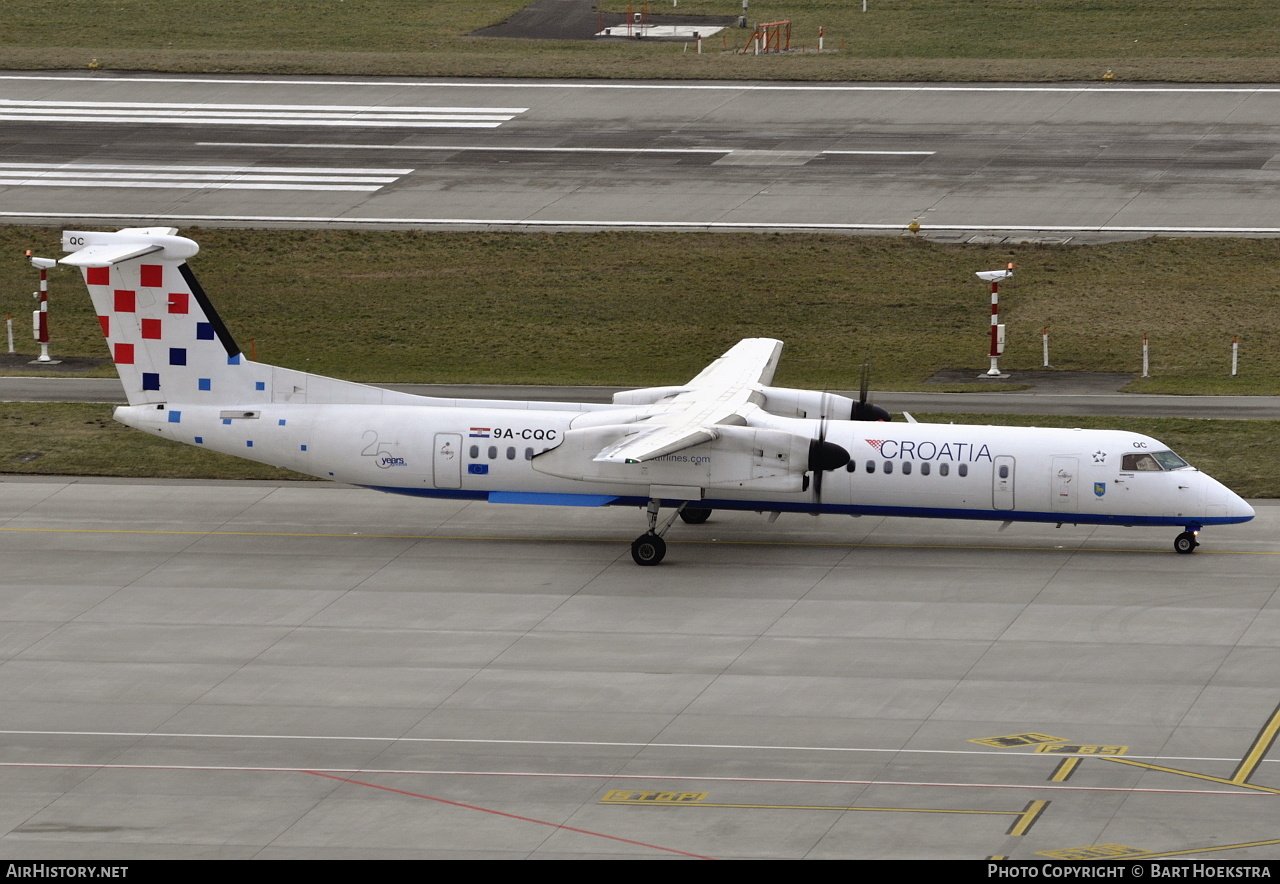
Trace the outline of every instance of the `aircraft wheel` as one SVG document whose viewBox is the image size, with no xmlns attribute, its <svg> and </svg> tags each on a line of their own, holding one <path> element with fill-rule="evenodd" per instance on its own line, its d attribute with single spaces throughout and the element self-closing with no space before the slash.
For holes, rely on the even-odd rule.
<svg viewBox="0 0 1280 884">
<path fill-rule="evenodd" d="M 1180 533 L 1176 538 L 1174 542 L 1174 548 L 1177 553 L 1182 554 L 1192 554 L 1199 544 L 1194 533 L 1189 531 Z"/>
<path fill-rule="evenodd" d="M 708 520 L 712 513 L 712 509 L 696 508 L 690 508 L 686 507 L 680 511 L 680 518 L 687 524 L 700 524 L 704 523 Z"/>
<path fill-rule="evenodd" d="M 638 565 L 651 566 L 661 563 L 665 556 L 666 544 L 662 537 L 650 533 L 641 536 L 632 543 L 631 550 L 633 559 Z"/>
</svg>

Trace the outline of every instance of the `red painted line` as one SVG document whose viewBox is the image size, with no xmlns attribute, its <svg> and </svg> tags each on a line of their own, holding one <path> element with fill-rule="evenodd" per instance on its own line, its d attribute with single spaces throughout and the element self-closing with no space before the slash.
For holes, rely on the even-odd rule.
<svg viewBox="0 0 1280 884">
<path fill-rule="evenodd" d="M 358 785 L 402 795 L 432 801 L 451 806 L 480 812 L 550 827 L 555 829 L 578 833 L 699 859 L 713 859 L 713 858 L 680 850 L 560 824 L 463 803 L 428 795 L 365 782 L 316 771 L 305 770 L 301 772 L 354 785 Z"/>
</svg>

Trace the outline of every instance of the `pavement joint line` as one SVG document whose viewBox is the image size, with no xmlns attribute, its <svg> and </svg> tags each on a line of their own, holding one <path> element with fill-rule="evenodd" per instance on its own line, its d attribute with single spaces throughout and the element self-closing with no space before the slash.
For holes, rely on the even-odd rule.
<svg viewBox="0 0 1280 884">
<path fill-rule="evenodd" d="M 1241 790 L 1191 789 L 1160 789 L 1133 787 L 920 781 L 863 780 L 771 777 L 735 777 L 680 775 L 526 771 L 430 769 L 309 768 L 241 765 L 199 765 L 55 762 L 0 762 L 0 768 L 33 769 L 117 770 L 219 772 L 288 773 L 308 772 L 355 773 L 366 775 L 406 775 L 546 779 L 592 779 L 597 780 L 775 784 L 1014 790 L 1033 790 L 1043 792 L 1088 792 L 1132 794 L 1164 794 L 1233 797 L 1257 797 L 1260 793 Z"/>
<path fill-rule="evenodd" d="M 278 532 L 174 530 L 0 527 L 0 532 L 22 533 L 93 534 L 124 535 L 237 537 L 285 537 L 331 539 L 389 539 L 422 541 L 542 543 L 623 543 L 619 538 L 565 537 L 535 537 L 472 535 L 409 535 L 358 533 Z M 864 543 L 853 541 L 814 541 L 687 539 L 668 539 L 667 544 L 717 546 L 741 546 L 908 550 L 931 550 L 1027 552 L 1167 554 L 1165 549 L 1010 546 Z M 1267 556 L 1280 555 L 1279 551 L 1223 550 L 1200 550 L 1199 555 L 1250 555 Z"/>
</svg>

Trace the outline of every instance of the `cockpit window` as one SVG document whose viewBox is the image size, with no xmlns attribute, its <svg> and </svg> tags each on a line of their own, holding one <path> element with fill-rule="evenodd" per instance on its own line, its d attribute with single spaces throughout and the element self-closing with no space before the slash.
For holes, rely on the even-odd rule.
<svg viewBox="0 0 1280 884">
<path fill-rule="evenodd" d="M 1154 457 L 1148 453 L 1133 453 L 1122 456 L 1122 469 L 1125 471 L 1160 471 L 1161 467 Z"/>
<path fill-rule="evenodd" d="M 1175 470 L 1189 467 L 1190 466 L 1187 462 L 1170 450 L 1152 452 L 1151 456 L 1155 458 L 1164 470 Z"/>
<path fill-rule="evenodd" d="M 1188 463 L 1170 450 L 1127 454 L 1122 457 L 1122 470 L 1130 472 L 1173 470 L 1189 467 Z"/>
</svg>

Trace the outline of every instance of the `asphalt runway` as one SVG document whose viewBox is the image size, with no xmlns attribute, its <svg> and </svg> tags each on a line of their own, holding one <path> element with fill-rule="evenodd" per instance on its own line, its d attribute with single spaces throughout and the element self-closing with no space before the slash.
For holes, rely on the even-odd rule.
<svg viewBox="0 0 1280 884">
<path fill-rule="evenodd" d="M 707 525 L 675 527 L 668 561 L 650 570 L 631 564 L 627 543 L 644 527 L 640 513 L 412 500 L 329 484 L 3 478 L 0 489 L 0 850 L 8 858 L 714 857 L 743 858 L 1158 856 L 1246 860 L 1279 856 L 1280 761 L 1271 746 L 1280 724 L 1280 505 L 1259 500 L 1254 522 L 1206 532 L 1195 556 L 1172 553 L 1172 532 L 913 520 L 716 515 Z"/>
<path fill-rule="evenodd" d="M 612 228 L 900 231 L 917 218 L 927 236 L 960 241 L 976 236 L 1091 241 L 1166 233 L 1276 236 L 1280 231 L 1280 206 L 1272 196 L 1280 176 L 1280 85 L 1195 86 L 1100 83 L 1001 85 L 498 81 L 55 73 L 0 73 L 0 219 L 95 226 L 145 222 L 175 225 L 591 229 Z"/>
</svg>

